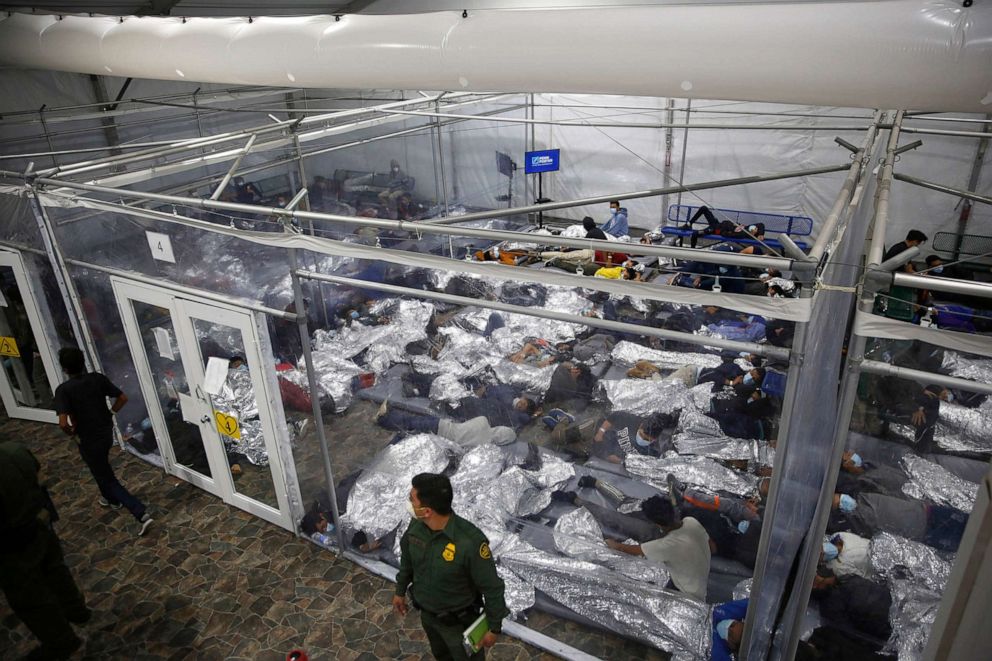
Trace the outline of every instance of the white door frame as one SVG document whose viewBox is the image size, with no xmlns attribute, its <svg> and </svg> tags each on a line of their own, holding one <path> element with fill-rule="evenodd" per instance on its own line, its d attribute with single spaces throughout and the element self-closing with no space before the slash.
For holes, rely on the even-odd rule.
<svg viewBox="0 0 992 661">
<path fill-rule="evenodd" d="M 222 304 L 215 301 L 144 284 L 113 276 L 111 280 L 142 389 L 166 471 L 218 496 L 228 503 L 291 531 L 295 531 L 294 521 L 300 501 L 291 454 L 283 451 L 290 446 L 277 383 L 265 356 L 271 354 L 265 322 L 256 319 L 257 313 L 242 307 Z M 194 318 L 231 327 L 240 331 L 259 413 L 278 509 L 253 499 L 237 491 L 229 469 L 221 437 L 215 425 L 212 405 L 203 388 L 204 369 L 193 325 Z M 196 411 L 184 410 L 184 419 L 198 425 L 213 477 L 207 477 L 177 463 L 171 444 L 162 411 L 131 300 L 136 300 L 170 310 L 191 397 L 183 400 Z"/>
<path fill-rule="evenodd" d="M 38 299 L 20 253 L 6 248 L 0 248 L 0 266 L 11 267 L 27 313 L 32 332 L 52 391 L 64 380 L 49 340 L 40 310 Z M 18 404 L 14 396 L 13 385 L 9 383 L 5 370 L 0 370 L 0 395 L 9 415 L 13 417 L 48 423 L 57 423 L 58 418 L 54 410 L 45 409 Z"/>
</svg>

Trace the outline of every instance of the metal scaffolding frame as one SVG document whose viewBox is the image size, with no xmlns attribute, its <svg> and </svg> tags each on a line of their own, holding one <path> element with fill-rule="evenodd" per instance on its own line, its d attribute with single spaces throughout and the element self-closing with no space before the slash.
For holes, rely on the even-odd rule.
<svg viewBox="0 0 992 661">
<path fill-rule="evenodd" d="M 77 324 L 81 325 L 77 332 L 88 346 L 91 359 L 96 359 L 96 350 L 79 306 L 68 265 L 108 271 L 112 269 L 64 258 L 58 246 L 55 226 L 44 211 L 42 197 L 49 188 L 58 193 L 68 190 L 81 191 L 133 200 L 135 204 L 162 203 L 194 208 L 280 218 L 288 228 L 290 220 L 323 220 L 347 223 L 352 225 L 455 237 L 473 237 L 488 240 L 534 241 L 535 236 L 524 233 L 463 227 L 462 223 L 586 205 L 616 199 L 632 199 L 796 177 L 846 171 L 846 177 L 809 256 L 805 259 L 740 255 L 696 249 L 661 246 L 637 245 L 637 251 L 648 255 L 721 264 L 733 264 L 758 268 L 771 267 L 795 272 L 809 284 L 827 267 L 831 250 L 861 204 L 865 181 L 870 171 L 873 149 L 881 130 L 890 129 L 885 159 L 878 175 L 878 183 L 867 269 L 862 275 L 856 291 L 849 288 L 843 294 L 853 299 L 857 292 L 861 311 L 870 311 L 874 292 L 888 283 L 906 286 L 925 286 L 930 289 L 992 297 L 992 287 L 915 275 L 878 271 L 883 248 L 888 210 L 888 198 L 893 179 L 905 181 L 982 202 L 990 200 L 967 192 L 893 173 L 899 133 L 927 133 L 968 137 L 987 137 L 988 133 L 976 134 L 971 132 L 907 129 L 901 125 L 908 117 L 900 111 L 891 124 L 885 124 L 883 112 L 876 112 L 868 125 L 857 127 L 795 127 L 800 130 L 866 131 L 864 142 L 855 152 L 850 163 L 774 174 L 598 196 L 561 202 L 530 205 L 490 212 L 483 212 L 430 222 L 412 222 L 359 218 L 299 210 L 293 208 L 279 209 L 182 196 L 134 191 L 119 187 L 72 181 L 65 178 L 94 172 L 129 163 L 139 163 L 143 161 L 248 139 L 254 141 L 258 136 L 276 134 L 275 140 L 210 154 L 219 161 L 236 160 L 224 178 L 229 179 L 237 172 L 240 159 L 248 149 L 264 150 L 294 142 L 295 155 L 278 163 L 292 164 L 322 151 L 304 152 L 299 146 L 300 130 L 306 125 L 325 124 L 303 134 L 315 139 L 331 134 L 382 124 L 386 120 L 396 121 L 410 115 L 422 115 L 435 120 L 424 126 L 395 132 L 386 137 L 393 137 L 415 131 L 436 130 L 437 154 L 444 169 L 441 120 L 460 121 L 505 121 L 524 124 L 531 133 L 536 124 L 583 127 L 598 126 L 613 126 L 655 128 L 758 130 L 772 127 L 748 125 L 675 124 L 671 122 L 651 124 L 598 124 L 593 122 L 543 121 L 534 120 L 532 114 L 527 119 L 495 118 L 490 115 L 465 115 L 440 112 L 441 96 L 447 101 L 454 100 L 460 105 L 491 100 L 506 95 L 490 96 L 463 93 L 401 100 L 386 104 L 312 116 L 205 138 L 167 143 L 126 155 L 109 157 L 43 170 L 36 175 L 32 173 L 0 172 L 2 176 L 26 180 L 30 185 L 38 224 L 46 243 L 46 251 L 59 279 L 63 297 Z M 297 310 L 304 309 L 301 279 L 391 292 L 489 308 L 635 333 L 702 343 L 789 359 L 789 376 L 782 418 L 779 457 L 772 479 L 767 512 L 773 512 L 777 501 L 783 494 L 783 484 L 792 476 L 785 474 L 790 447 L 789 436 L 803 432 L 805 422 L 795 415 L 795 400 L 800 382 L 814 368 L 816 347 L 808 345 L 810 323 L 800 322 L 792 351 L 729 341 L 700 340 L 686 337 L 680 333 L 600 320 L 577 318 L 544 310 L 535 310 L 493 301 L 482 301 L 433 292 L 429 292 L 317 273 L 300 268 L 297 248 L 289 247 L 294 300 Z M 856 387 L 861 372 L 886 373 L 921 379 L 923 374 L 864 360 L 864 349 L 868 338 L 855 334 L 851 339 L 837 406 L 837 423 L 834 429 L 830 466 L 825 469 L 826 480 L 821 487 L 810 531 L 797 558 L 799 563 L 795 578 L 787 587 L 788 591 L 777 596 L 780 602 L 804 608 L 808 599 L 810 582 L 816 565 L 814 555 L 817 550 L 817 541 L 825 528 L 829 505 L 826 500 L 832 493 L 830 478 L 836 474 L 846 439 L 856 395 Z M 757 661 L 768 658 L 787 659 L 794 652 L 798 637 L 798 618 L 790 617 L 780 621 L 776 612 L 760 614 L 753 608 L 748 614 L 745 636 L 742 647 L 748 660 Z M 307 365 L 312 393 L 316 389 L 312 358 L 309 351 L 309 330 L 305 314 L 294 315 L 255 304 L 254 309 L 296 320 L 304 347 L 304 360 Z M 582 239 L 542 236 L 538 239 L 543 243 L 568 247 L 616 250 L 617 243 Z M 327 488 L 333 493 L 334 481 L 330 466 L 330 450 L 324 433 L 319 405 L 314 397 L 313 414 L 317 422 Z M 94 199 L 104 205 L 115 206 L 122 213 L 158 218 L 157 212 L 137 207 L 114 205 Z M 774 525 L 774 518 L 769 518 L 762 536 L 759 559 L 768 553 L 770 532 Z M 952 377 L 934 377 L 934 381 L 960 387 L 963 380 Z M 434 108 L 434 112 L 408 111 L 397 108 L 420 104 Z M 154 166 L 129 175 L 148 178 L 161 170 Z M 341 124 L 327 124 L 361 115 L 366 113 L 386 116 L 354 120 Z M 756 568 L 754 590 L 760 593 L 763 579 L 763 568 Z M 775 639 L 773 635 L 777 624 L 783 624 L 782 638 Z M 812 298 L 814 310 L 819 306 L 821 290 Z M 992 386 L 975 384 L 982 392 L 992 392 Z M 499 274 L 511 280 L 514 272 L 509 269 Z M 201 167 L 202 162 L 191 164 L 183 162 L 186 167 Z M 203 222 L 199 227 L 210 232 L 210 224 Z M 125 277 L 143 278 L 127 272 L 120 272 Z M 586 283 L 580 278 L 575 281 L 576 288 Z M 812 297 L 812 288 L 807 287 L 805 294 Z M 343 539 L 339 537 L 340 550 L 344 548 Z M 503 112 L 521 108 L 518 104 Z M 444 262 L 438 262 L 437 268 L 445 268 Z M 927 117 L 917 117 L 913 119 L 942 119 Z M 789 127 L 774 126 L 777 131 Z M 347 146 L 336 146 L 329 149 L 345 148 Z M 170 214 L 161 214 L 163 221 Z M 690 112 L 688 108 L 675 112 Z M 165 285 L 175 289 L 178 285 Z M 803 449 L 797 445 L 796 453 Z"/>
</svg>

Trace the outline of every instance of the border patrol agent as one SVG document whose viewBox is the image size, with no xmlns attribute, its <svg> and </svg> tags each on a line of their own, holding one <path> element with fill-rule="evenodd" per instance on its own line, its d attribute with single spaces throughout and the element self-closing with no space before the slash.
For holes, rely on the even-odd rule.
<svg viewBox="0 0 992 661">
<path fill-rule="evenodd" d="M 451 511 L 452 487 L 447 477 L 437 474 L 423 473 L 413 477 L 409 505 L 413 519 L 401 540 L 401 557 L 393 608 L 401 615 L 407 614 L 406 593 L 412 582 L 411 596 L 414 606 L 421 610 L 421 620 L 433 654 L 440 661 L 482 660 L 485 654 L 483 649 L 470 657 L 462 645 L 463 631 L 477 619 L 483 608 L 489 625 L 489 631 L 481 641 L 482 648 L 488 648 L 494 644 L 501 629 L 502 621 L 509 613 L 504 600 L 504 582 L 498 575 L 486 537 L 477 527 Z"/>
<path fill-rule="evenodd" d="M 67 659 L 82 643 L 68 623 L 82 624 L 90 619 L 91 614 L 64 561 L 58 538 L 51 528 L 47 497 L 38 479 L 39 464 L 30 451 L 20 444 L 9 441 L 0 442 L 0 584 L 11 608 L 42 644 L 29 653 L 27 660 Z"/>
</svg>

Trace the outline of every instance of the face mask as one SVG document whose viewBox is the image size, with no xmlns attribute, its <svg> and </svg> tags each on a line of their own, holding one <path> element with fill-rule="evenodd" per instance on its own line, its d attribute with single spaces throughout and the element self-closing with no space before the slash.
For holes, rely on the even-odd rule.
<svg viewBox="0 0 992 661">
<path fill-rule="evenodd" d="M 737 528 L 740 534 L 745 534 L 749 528 L 750 522 L 747 520 L 742 520 L 737 524 Z"/>
<path fill-rule="evenodd" d="M 143 419 L 140 426 L 141 426 L 142 431 L 147 431 L 151 429 L 152 428 L 152 424 L 149 418 L 144 418 L 146 419 Z"/>
<path fill-rule="evenodd" d="M 360 318 L 360 314 L 356 311 L 352 311 L 350 314 L 351 319 L 356 320 Z"/>
<path fill-rule="evenodd" d="M 617 214 L 619 212 L 619 208 L 612 208 L 611 206 L 611 211 L 613 214 Z"/>
<path fill-rule="evenodd" d="M 743 380 L 743 384 L 748 386 L 753 385 L 754 381 L 753 376 L 749 373 L 748 373 L 744 375 Z"/>
<path fill-rule="evenodd" d="M 406 507 L 407 511 L 413 519 L 417 519 L 422 518 L 415 513 L 418 508 L 415 508 L 409 500 L 406 503 Z"/>
<path fill-rule="evenodd" d="M 248 367 L 243 362 L 242 364 L 232 369 L 239 372 L 244 372 L 248 371 Z"/>
<path fill-rule="evenodd" d="M 728 270 L 726 267 L 722 267 L 722 266 L 718 268 L 720 274 L 725 274 L 729 271 Z"/>
<path fill-rule="evenodd" d="M 859 454 L 855 453 L 851 455 L 850 460 L 853 465 L 860 468 L 863 464 L 863 461 Z"/>
<path fill-rule="evenodd" d="M 839 551 L 837 547 L 833 544 L 829 542 L 824 542 L 822 547 L 823 559 L 826 563 L 836 559 L 839 555 Z"/>
<path fill-rule="evenodd" d="M 651 444 L 651 440 L 643 436 L 639 430 L 635 437 L 635 441 L 639 447 L 647 447 Z"/>
<path fill-rule="evenodd" d="M 950 403 L 954 401 L 954 396 L 952 392 L 948 391 L 946 400 L 949 404 Z"/>
<path fill-rule="evenodd" d="M 939 266 L 931 269 L 930 272 L 937 274 L 941 273 L 943 270 L 943 266 Z"/>
<path fill-rule="evenodd" d="M 856 501 L 850 496 L 846 494 L 842 494 L 840 497 L 839 506 L 842 512 L 848 513 L 852 512 L 856 509 L 857 505 Z"/>
<path fill-rule="evenodd" d="M 514 408 L 517 408 L 520 402 L 521 402 L 521 398 L 517 397 L 519 398 L 514 398 L 512 403 Z"/>
</svg>

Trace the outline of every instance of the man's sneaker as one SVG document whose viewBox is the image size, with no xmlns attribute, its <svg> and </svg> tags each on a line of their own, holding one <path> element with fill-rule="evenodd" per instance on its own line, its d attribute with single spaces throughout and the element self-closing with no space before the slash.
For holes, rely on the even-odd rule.
<svg viewBox="0 0 992 661">
<path fill-rule="evenodd" d="M 573 423 L 576 420 L 574 416 L 561 409 L 556 408 L 551 410 L 542 418 L 542 422 L 551 429 L 553 429 L 561 422 Z"/>
<path fill-rule="evenodd" d="M 101 497 L 98 501 L 100 505 L 104 507 L 108 507 L 114 510 L 119 510 L 123 507 L 121 503 L 116 503 L 112 504 L 106 499 Z"/>
<path fill-rule="evenodd" d="M 680 505 L 683 498 L 683 494 L 685 487 L 673 474 L 669 473 L 666 477 L 666 481 L 669 487 L 669 498 L 673 507 L 678 508 Z"/>
<path fill-rule="evenodd" d="M 138 533 L 138 537 L 144 536 L 152 525 L 153 521 L 149 514 L 145 513 L 140 519 L 141 527 Z"/>
</svg>

